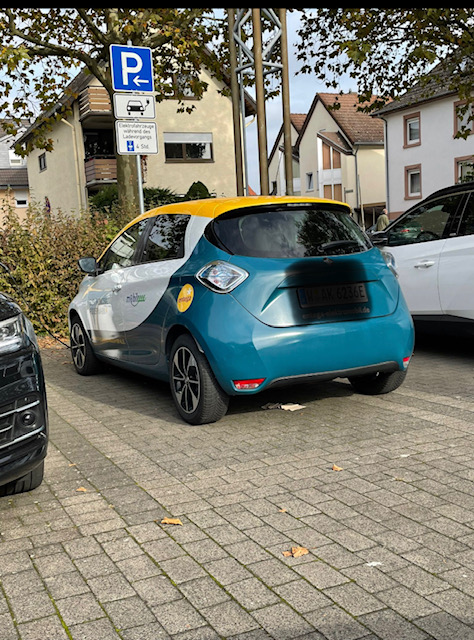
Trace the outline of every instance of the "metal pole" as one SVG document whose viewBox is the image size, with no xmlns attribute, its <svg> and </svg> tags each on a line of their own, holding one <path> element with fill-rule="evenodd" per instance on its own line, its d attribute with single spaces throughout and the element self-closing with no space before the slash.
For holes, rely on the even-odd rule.
<svg viewBox="0 0 474 640">
<path fill-rule="evenodd" d="M 260 175 L 260 189 L 262 195 L 269 195 L 269 187 L 266 126 L 265 103 L 262 56 L 262 43 L 261 20 L 260 9 L 253 9 L 252 13 L 254 44 L 255 76 L 256 86 L 257 116 L 259 157 Z"/>
<path fill-rule="evenodd" d="M 227 9 L 228 19 L 228 30 L 229 38 L 231 77 L 231 90 L 233 114 L 234 140 L 236 177 L 237 196 L 244 196 L 243 170 L 242 149 L 242 139 L 239 102 L 239 85 L 236 72 L 237 66 L 237 56 L 234 36 L 235 18 L 234 9 Z"/>
<path fill-rule="evenodd" d="M 291 131 L 289 85 L 288 56 L 287 34 L 286 13 L 286 8 L 280 8 L 279 13 L 281 28 L 281 51 L 282 73 L 282 90 L 283 112 L 284 140 L 285 173 L 286 187 L 286 195 L 293 195 L 293 175 L 292 154 Z"/>
<path fill-rule="evenodd" d="M 141 160 L 141 156 L 136 154 L 137 174 L 138 189 L 139 205 L 139 210 L 140 214 L 144 213 L 144 203 L 143 188 L 142 179 Z"/>
</svg>

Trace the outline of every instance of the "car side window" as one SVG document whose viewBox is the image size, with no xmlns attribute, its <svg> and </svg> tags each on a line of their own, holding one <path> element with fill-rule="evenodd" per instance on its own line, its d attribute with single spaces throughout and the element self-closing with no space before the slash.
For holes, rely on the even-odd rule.
<svg viewBox="0 0 474 640">
<path fill-rule="evenodd" d="M 116 268 L 129 266 L 133 264 L 133 258 L 139 241 L 148 223 L 148 218 L 133 225 L 124 231 L 112 244 L 99 262 L 99 271 L 104 272 Z"/>
<path fill-rule="evenodd" d="M 457 235 L 461 236 L 474 234 L 474 193 L 471 193 L 470 195 L 464 211 L 458 231 Z"/>
<path fill-rule="evenodd" d="M 145 245 L 141 262 L 148 262 L 180 258 L 184 257 L 184 239 L 187 225 L 191 216 L 182 214 L 161 214 L 156 217 L 152 226 Z"/>
<path fill-rule="evenodd" d="M 445 197 L 431 201 L 425 205 L 421 205 L 405 216 L 397 223 L 392 226 L 389 231 L 388 242 L 388 246 L 394 246 L 418 243 L 437 240 L 447 236 L 450 227 L 450 223 L 456 212 L 463 194 L 456 194 L 454 195 Z"/>
</svg>

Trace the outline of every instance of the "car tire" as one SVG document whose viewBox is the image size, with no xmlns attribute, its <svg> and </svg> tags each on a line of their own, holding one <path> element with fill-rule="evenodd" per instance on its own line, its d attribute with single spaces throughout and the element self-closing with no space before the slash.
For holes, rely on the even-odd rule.
<svg viewBox="0 0 474 640">
<path fill-rule="evenodd" d="M 10 482 L 0 487 L 0 497 L 4 497 L 30 491 L 40 486 L 43 480 L 44 474 L 44 459 L 40 464 L 27 474 L 16 480 Z"/>
<path fill-rule="evenodd" d="M 193 338 L 186 333 L 177 338 L 171 349 L 169 363 L 169 377 L 172 396 L 178 412 L 183 420 L 193 425 L 207 424 L 220 420 L 227 412 L 229 397 L 220 387 L 204 354 L 199 350 Z"/>
<path fill-rule="evenodd" d="M 76 317 L 71 321 L 70 341 L 71 353 L 73 364 L 78 374 L 85 376 L 92 375 L 98 372 L 101 368 L 101 364 L 95 355 L 86 332 L 80 320 Z"/>
<path fill-rule="evenodd" d="M 404 381 L 406 376 L 407 371 L 396 371 L 391 373 L 383 372 L 378 372 L 373 374 L 354 377 L 350 377 L 349 381 L 355 390 L 359 393 L 366 395 L 377 395 L 391 392 L 398 388 Z"/>
</svg>

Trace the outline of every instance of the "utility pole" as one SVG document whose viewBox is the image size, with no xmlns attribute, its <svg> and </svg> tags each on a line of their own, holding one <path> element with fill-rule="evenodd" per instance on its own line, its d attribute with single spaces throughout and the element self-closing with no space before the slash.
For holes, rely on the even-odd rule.
<svg viewBox="0 0 474 640">
<path fill-rule="evenodd" d="M 228 9 L 229 35 L 232 77 L 238 78 L 236 85 L 231 81 L 232 97 L 234 112 L 234 137 L 240 135 L 243 143 L 243 161 L 245 169 L 245 189 L 248 196 L 248 183 L 247 156 L 245 119 L 244 74 L 253 74 L 255 79 L 259 157 L 260 185 L 262 195 L 268 195 L 269 189 L 267 134 L 264 87 L 266 74 L 282 73 L 282 88 L 286 191 L 288 195 L 293 195 L 293 180 L 290 111 L 288 67 L 288 55 L 286 21 L 286 9 L 279 9 L 279 15 L 272 9 Z M 268 43 L 263 44 L 261 14 L 274 29 Z M 242 36 L 246 23 L 252 20 L 253 50 L 248 45 L 248 40 Z M 234 92 L 239 91 L 240 101 L 240 121 L 234 105 Z M 273 52 L 280 42 L 281 62 L 272 62 Z M 232 63 L 234 45 L 235 49 L 236 67 Z M 239 151 L 236 144 L 236 163 L 241 162 L 238 156 Z M 237 170 L 237 183 L 239 189 L 239 175 Z"/>
<path fill-rule="evenodd" d="M 283 113 L 284 141 L 285 174 L 286 188 L 286 195 L 293 195 L 293 170 L 292 155 L 291 132 L 290 109 L 289 82 L 288 55 L 287 32 L 286 13 L 286 9 L 280 7 L 279 12 L 281 27 L 281 49 L 282 71 L 282 91 Z"/>
<path fill-rule="evenodd" d="M 235 19 L 235 9 L 228 9 L 228 31 L 230 55 L 231 75 L 231 91 L 233 114 L 234 138 L 235 163 L 236 175 L 237 196 L 244 196 L 243 165 L 242 142 L 242 131 L 239 104 L 239 84 L 236 71 L 237 67 L 237 51 L 234 37 Z"/>
<path fill-rule="evenodd" d="M 268 158 L 266 121 L 263 62 L 262 43 L 261 20 L 260 9 L 253 8 L 252 12 L 254 47 L 255 77 L 257 108 L 258 143 L 259 155 L 260 183 L 261 195 L 269 195 Z"/>
</svg>

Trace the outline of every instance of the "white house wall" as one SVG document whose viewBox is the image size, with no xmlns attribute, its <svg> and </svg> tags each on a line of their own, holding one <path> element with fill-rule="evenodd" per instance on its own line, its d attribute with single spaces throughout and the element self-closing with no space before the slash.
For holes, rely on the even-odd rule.
<svg viewBox="0 0 474 640">
<path fill-rule="evenodd" d="M 438 189 L 455 184 L 455 159 L 474 154 L 474 135 L 469 136 L 467 140 L 454 138 L 454 97 L 450 97 L 394 113 L 385 115 L 387 125 L 386 132 L 388 160 L 388 203 L 391 216 L 403 212 Z M 404 116 L 420 111 L 420 123 L 421 141 L 420 145 L 404 149 Z M 421 196 L 417 199 L 405 199 L 405 167 L 421 164 Z"/>
</svg>

